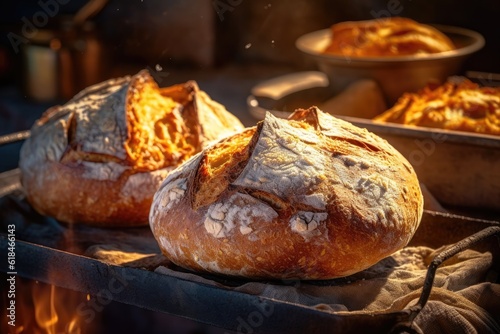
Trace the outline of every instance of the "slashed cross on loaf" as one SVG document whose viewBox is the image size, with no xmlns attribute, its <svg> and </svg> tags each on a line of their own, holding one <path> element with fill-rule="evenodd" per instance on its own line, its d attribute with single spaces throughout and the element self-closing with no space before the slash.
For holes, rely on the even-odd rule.
<svg viewBox="0 0 500 334">
<path fill-rule="evenodd" d="M 326 114 L 314 107 L 305 110 L 299 109 L 286 120 L 277 119 L 270 114 L 255 127 L 244 130 L 209 147 L 179 167 L 167 177 L 155 195 L 150 213 L 150 226 L 164 254 L 177 265 L 193 270 L 253 278 L 278 278 L 325 279 L 348 275 L 364 269 L 405 246 L 417 228 L 422 214 L 423 200 L 417 178 L 411 166 L 397 151 L 384 140 L 364 130 Z"/>
<path fill-rule="evenodd" d="M 106 81 L 83 90 L 64 105 L 51 108 L 36 123 L 31 130 L 31 135 L 22 147 L 19 164 L 22 172 L 22 183 L 30 203 L 40 213 L 67 223 L 82 223 L 107 227 L 147 225 L 149 211 L 154 193 L 170 171 L 211 143 L 244 128 L 241 122 L 221 105 L 213 101 L 192 81 L 160 89 L 146 70 L 135 75 Z"/>
</svg>

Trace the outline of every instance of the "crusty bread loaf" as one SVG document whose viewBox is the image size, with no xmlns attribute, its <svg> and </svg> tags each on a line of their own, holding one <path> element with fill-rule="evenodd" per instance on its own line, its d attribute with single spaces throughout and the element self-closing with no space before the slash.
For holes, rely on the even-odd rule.
<svg viewBox="0 0 500 334">
<path fill-rule="evenodd" d="M 500 136 L 500 87 L 482 87 L 465 78 L 453 77 L 442 85 L 430 84 L 415 93 L 406 93 L 401 96 L 393 107 L 374 118 L 375 121 L 388 122 L 410 125 L 486 134 Z"/>
<path fill-rule="evenodd" d="M 423 208 L 423 200 L 416 174 L 404 157 L 383 139 L 312 107 L 307 110 L 297 110 L 286 120 L 277 119 L 268 113 L 265 120 L 206 149 L 180 166 L 168 176 L 155 195 L 150 214 L 150 226 L 163 253 L 175 264 L 193 270 L 252 278 L 269 278 L 328 279 L 352 274 L 368 267 L 406 245 L 412 237 L 419 224 Z"/>
<path fill-rule="evenodd" d="M 84 223 L 109 227 L 122 226 L 147 225 L 149 209 L 155 192 L 170 170 L 201 150 L 210 143 L 243 128 L 239 120 L 201 91 L 193 81 L 160 89 L 146 70 L 135 75 L 107 81 L 88 88 L 78 94 L 65 105 L 51 108 L 38 120 L 31 130 L 31 136 L 22 146 L 19 165 L 22 172 L 22 183 L 29 201 L 35 209 L 41 213 L 69 223 Z"/>
<path fill-rule="evenodd" d="M 444 34 L 435 28 L 428 25 L 422 24 L 410 19 L 401 17 L 391 17 L 362 21 L 348 21 L 335 24 L 331 27 L 332 37 L 330 43 L 324 51 L 326 53 L 352 57 L 377 57 L 418 55 L 442 52 L 453 50 L 455 47 L 452 41 Z"/>
</svg>

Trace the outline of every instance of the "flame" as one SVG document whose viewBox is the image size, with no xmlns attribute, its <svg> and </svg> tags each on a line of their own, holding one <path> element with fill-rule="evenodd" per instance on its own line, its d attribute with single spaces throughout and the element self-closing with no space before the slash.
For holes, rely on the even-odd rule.
<svg viewBox="0 0 500 334">
<path fill-rule="evenodd" d="M 74 295 L 71 291 L 67 291 L 58 289 L 56 294 L 56 287 L 52 285 L 48 286 L 46 285 L 34 284 L 33 299 L 36 323 L 42 330 L 40 334 L 57 334 L 61 333 L 74 334 L 81 334 L 81 330 L 78 322 L 78 318 L 75 311 L 76 307 Z"/>
<path fill-rule="evenodd" d="M 56 296 L 56 288 L 52 285 L 48 286 L 39 284 L 35 284 L 33 288 L 33 298 L 36 323 L 41 330 L 42 328 L 41 334 L 56 334 L 60 333 L 75 334 L 81 334 L 80 328 L 78 325 L 78 317 L 72 311 L 70 305 L 65 305 L 68 301 L 71 305 L 71 297 L 60 292 Z"/>
<path fill-rule="evenodd" d="M 60 288 L 54 286 L 33 281 L 18 280 L 16 290 L 16 327 L 8 326 L 7 333 L 26 334 L 81 334 L 83 330 L 77 311 L 78 304 L 86 301 L 87 296 L 73 291 Z M 0 332 L 4 332 L 1 327 Z"/>
<path fill-rule="evenodd" d="M 35 299 L 34 301 L 35 309 L 35 317 L 36 321 L 41 328 L 46 328 L 49 332 L 54 333 L 55 331 L 55 325 L 59 319 L 55 310 L 54 303 L 54 288 L 52 285 L 49 292 L 48 301 L 49 305 L 42 305 L 46 304 L 40 300 L 47 300 L 46 298 L 42 297 L 46 292 L 42 288 L 42 290 L 34 288 L 34 292 L 33 295 Z M 41 286 L 38 284 L 34 287 Z M 35 291 L 40 291 L 39 293 L 35 292 Z"/>
</svg>

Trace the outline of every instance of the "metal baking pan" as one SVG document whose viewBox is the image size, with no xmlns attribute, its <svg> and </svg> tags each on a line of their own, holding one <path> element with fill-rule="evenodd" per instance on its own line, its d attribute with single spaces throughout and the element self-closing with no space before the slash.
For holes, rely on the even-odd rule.
<svg viewBox="0 0 500 334">
<path fill-rule="evenodd" d="M 7 249 L 8 240 L 4 232 L 9 224 L 16 224 L 16 265 L 17 275 L 96 296 L 109 290 L 110 282 L 119 280 L 125 288 L 111 294 L 112 300 L 139 307 L 180 316 L 235 332 L 249 331 L 242 328 L 242 322 L 258 333 L 328 333 L 334 331 L 345 333 L 397 333 L 410 331 L 412 320 L 422 311 L 430 297 L 434 276 L 439 265 L 448 258 L 467 248 L 472 248 L 482 252 L 491 252 L 494 258 L 492 271 L 499 271 L 500 248 L 492 235 L 500 235 L 500 223 L 492 222 L 445 214 L 425 211 L 421 224 L 409 246 L 429 246 L 436 249 L 446 244 L 452 244 L 437 255 L 429 266 L 418 302 L 413 307 L 389 312 L 337 312 L 308 305 L 239 291 L 235 288 L 251 282 L 245 280 L 191 273 L 187 276 L 179 276 L 184 273 L 171 266 L 172 274 L 159 273 L 150 268 L 132 267 L 110 264 L 81 253 L 92 242 L 102 242 L 106 240 L 132 245 L 140 239 L 155 243 L 148 227 L 118 230 L 81 226 L 72 226 L 61 224 L 50 218 L 37 215 L 24 200 L 21 195 L 8 195 L 0 199 L 1 218 L 0 248 Z M 327 284 L 338 286 L 349 285 L 357 279 L 350 277 L 316 283 L 304 281 L 286 282 L 274 281 L 266 283 L 270 286 L 299 285 L 301 289 L 310 285 L 323 286 Z M 7 260 L 0 263 L 0 271 L 9 272 Z M 139 250 L 129 249 L 133 253 Z"/>
<path fill-rule="evenodd" d="M 336 105 L 335 109 L 323 110 L 346 120 L 360 127 L 365 128 L 385 139 L 403 154 L 413 166 L 420 180 L 440 203 L 451 210 L 463 210 L 472 214 L 496 218 L 500 217 L 500 137 L 495 136 L 393 124 L 373 122 L 359 107 L 359 101 L 363 101 L 364 96 L 353 96 L 358 105 L 349 113 L 349 106 Z M 261 83 L 253 89 L 247 100 L 248 111 L 257 119 L 262 119 L 267 111 L 278 117 L 286 118 L 296 108 L 307 108 L 313 105 L 332 105 L 325 101 L 332 99 L 332 91 L 322 80 L 325 74 L 321 72 L 299 72 Z M 296 82 L 306 81 L 310 85 L 297 87 L 297 89 L 289 88 L 286 93 L 279 96 L 271 96 L 265 92 L 272 91 L 272 85 L 282 86 L 281 81 L 287 81 L 292 84 Z"/>
<path fill-rule="evenodd" d="M 492 252 L 494 270 L 499 271 L 500 250 L 497 243 L 490 236 L 500 234 L 500 223 L 440 213 L 425 211 L 419 228 L 409 246 L 424 246 L 436 249 L 444 245 L 452 245 L 441 252 L 429 266 L 418 302 L 412 307 L 389 312 L 336 312 L 304 304 L 239 291 L 234 288 L 250 282 L 245 280 L 192 273 L 186 277 L 181 275 L 186 273 L 174 266 L 169 267 L 173 274 L 160 273 L 151 268 L 116 265 L 87 256 L 84 250 L 97 243 L 127 244 L 129 251 L 135 253 L 143 251 L 139 246 L 145 242 L 148 246 L 148 252 L 160 254 L 149 227 L 122 229 L 107 229 L 78 225 L 65 225 L 35 212 L 25 200 L 19 180 L 20 174 L 19 169 L 0 174 L 0 249 L 8 249 L 7 226 L 13 223 L 16 227 L 16 275 L 97 296 L 108 289 L 111 281 L 123 280 L 125 288 L 111 295 L 112 300 L 135 306 L 184 317 L 232 331 L 243 332 L 250 330 L 261 333 L 326 333 L 334 331 L 345 333 L 357 333 L 369 331 L 373 333 L 395 333 L 410 331 L 412 320 L 422 311 L 430 297 L 434 275 L 438 266 L 451 256 L 467 248 Z M 304 287 L 311 284 L 350 285 L 350 277 L 319 282 L 291 282 Z M 266 283 L 270 286 L 290 285 L 290 282 L 273 281 Z M 7 260 L 0 263 L 0 272 L 9 272 Z M 198 279 L 206 279 L 214 284 L 205 283 Z M 242 320 L 246 327 L 242 328 Z"/>
</svg>

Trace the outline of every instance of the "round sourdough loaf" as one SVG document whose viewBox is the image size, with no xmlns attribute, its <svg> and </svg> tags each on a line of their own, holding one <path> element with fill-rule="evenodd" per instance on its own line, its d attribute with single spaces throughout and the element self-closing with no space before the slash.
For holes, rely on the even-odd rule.
<svg viewBox="0 0 500 334">
<path fill-rule="evenodd" d="M 324 51 L 326 53 L 338 55 L 346 57 L 391 57 L 415 55 L 420 56 L 454 50 L 455 46 L 450 38 L 440 31 L 432 26 L 420 23 L 408 18 L 400 17 L 387 17 L 361 21 L 348 21 L 336 23 L 330 28 L 331 32 L 331 41 Z"/>
<path fill-rule="evenodd" d="M 384 140 L 369 132 L 312 107 L 307 110 L 297 110 L 287 120 L 277 119 L 268 113 L 264 121 L 253 127 L 227 138 L 204 150 L 180 166 L 168 176 L 155 195 L 150 213 L 150 226 L 163 253 L 175 264 L 193 270 L 250 278 L 299 279 L 327 279 L 349 275 L 367 268 L 405 246 L 412 237 L 419 224 L 423 209 L 423 199 L 416 174 L 404 157 Z"/>
<path fill-rule="evenodd" d="M 150 206 L 155 192 L 170 170 L 201 150 L 210 143 L 243 128 L 241 123 L 221 105 L 211 100 L 193 81 L 160 89 L 146 70 L 135 75 L 110 80 L 85 89 L 64 105 L 51 108 L 32 127 L 30 136 L 22 146 L 19 164 L 22 174 L 22 183 L 28 200 L 38 212 L 68 223 L 82 223 L 109 227 L 147 225 Z"/>
</svg>

